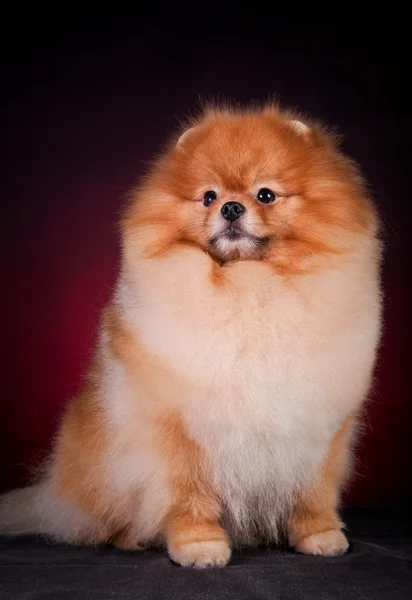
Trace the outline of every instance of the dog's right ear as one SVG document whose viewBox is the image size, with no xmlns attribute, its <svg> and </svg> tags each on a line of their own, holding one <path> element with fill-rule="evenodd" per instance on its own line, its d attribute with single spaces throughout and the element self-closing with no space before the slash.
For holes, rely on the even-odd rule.
<svg viewBox="0 0 412 600">
<path fill-rule="evenodd" d="M 306 133 L 310 131 L 308 126 L 306 124 L 299 120 L 290 120 L 289 123 L 295 131 L 302 134 Z"/>
</svg>

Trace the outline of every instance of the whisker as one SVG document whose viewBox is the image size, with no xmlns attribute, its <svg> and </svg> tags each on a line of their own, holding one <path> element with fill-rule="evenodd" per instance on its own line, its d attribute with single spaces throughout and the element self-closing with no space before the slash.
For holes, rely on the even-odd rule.
<svg viewBox="0 0 412 600">
<path fill-rule="evenodd" d="M 395 230 L 392 226 L 388 220 L 384 215 L 383 218 L 386 223 L 391 230 L 395 236 L 398 242 L 400 241 L 399 237 Z"/>
<path fill-rule="evenodd" d="M 198 221 L 198 222 L 189 223 L 189 224 L 184 226 L 179 229 L 178 229 L 177 233 L 179 234 L 193 232 L 206 230 L 205 229 L 203 222 Z"/>
</svg>

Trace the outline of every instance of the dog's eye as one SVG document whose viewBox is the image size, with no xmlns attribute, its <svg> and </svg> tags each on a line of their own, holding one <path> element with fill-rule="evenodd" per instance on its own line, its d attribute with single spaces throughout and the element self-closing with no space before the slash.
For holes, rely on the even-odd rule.
<svg viewBox="0 0 412 600">
<path fill-rule="evenodd" d="M 276 195 L 274 192 L 267 188 L 263 188 L 261 189 L 260 189 L 257 195 L 257 199 L 261 202 L 266 204 L 273 203 L 276 199 Z"/>
<path fill-rule="evenodd" d="M 218 198 L 216 192 L 212 191 L 208 191 L 204 194 L 203 199 L 203 204 L 206 206 L 210 206 L 211 203 Z"/>
</svg>

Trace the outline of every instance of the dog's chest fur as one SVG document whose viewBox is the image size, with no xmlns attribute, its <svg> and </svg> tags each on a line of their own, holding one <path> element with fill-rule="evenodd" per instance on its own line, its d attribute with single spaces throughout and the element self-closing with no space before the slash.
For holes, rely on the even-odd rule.
<svg viewBox="0 0 412 600">
<path fill-rule="evenodd" d="M 266 520 L 265 529 L 274 529 L 279 515 L 286 510 L 295 491 L 310 482 L 326 455 L 331 439 L 347 416 L 359 406 L 368 390 L 379 329 L 379 305 L 376 280 L 360 268 L 356 271 L 350 266 L 304 278 L 294 285 L 275 276 L 261 265 L 239 264 L 237 283 L 231 289 L 205 293 L 210 289 L 192 282 L 183 291 L 178 285 L 170 285 L 167 292 L 147 298 L 142 293 L 138 318 L 140 334 L 146 346 L 182 379 L 185 392 L 179 400 L 179 407 L 189 435 L 203 447 L 210 462 L 215 483 L 223 498 L 229 521 L 247 535 L 245 521 L 250 522 L 250 510 L 262 512 L 261 521 Z"/>
</svg>

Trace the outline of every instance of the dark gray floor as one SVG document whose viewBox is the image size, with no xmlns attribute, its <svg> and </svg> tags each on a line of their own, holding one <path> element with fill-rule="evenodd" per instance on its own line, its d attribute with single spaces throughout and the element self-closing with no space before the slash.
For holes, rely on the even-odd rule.
<svg viewBox="0 0 412 600">
<path fill-rule="evenodd" d="M 412 600 L 412 527 L 405 510 L 347 508 L 345 514 L 351 545 L 349 553 L 342 557 L 330 558 L 302 556 L 282 549 L 254 549 L 235 554 L 229 566 L 223 569 L 201 570 L 183 569 L 171 563 L 163 551 L 145 551 L 137 554 L 125 553 L 109 548 L 95 550 L 47 544 L 42 538 L 28 537 L 0 540 L 0 600 L 19 599 L 115 600 L 164 599 L 194 600 L 199 599 L 216 600 L 220 599 L 325 600 L 333 599 L 356 600 Z"/>
</svg>

